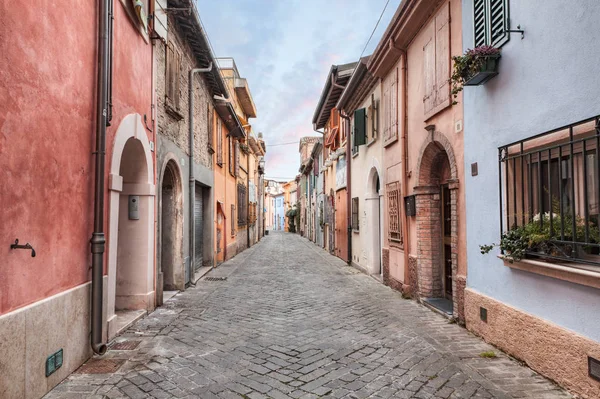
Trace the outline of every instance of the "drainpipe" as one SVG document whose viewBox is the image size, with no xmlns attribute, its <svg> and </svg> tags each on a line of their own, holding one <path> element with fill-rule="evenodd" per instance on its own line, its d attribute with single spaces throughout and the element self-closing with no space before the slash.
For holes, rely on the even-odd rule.
<svg viewBox="0 0 600 399">
<path fill-rule="evenodd" d="M 348 253 L 348 259 L 347 263 L 351 265 L 352 261 L 352 230 L 351 221 L 352 223 L 351 200 L 352 195 L 351 192 L 351 144 L 351 138 L 347 133 L 346 138 L 346 145 L 347 187 L 347 219 Z M 344 119 L 348 132 L 350 131 L 349 124 L 350 126 L 350 117 L 340 112 L 340 116 Z"/>
<path fill-rule="evenodd" d="M 409 176 L 408 165 L 408 139 L 407 135 L 408 127 L 408 95 L 407 91 L 408 81 L 407 58 L 407 52 L 406 50 L 396 46 L 392 40 L 391 44 L 393 48 L 400 52 L 402 59 L 401 80 L 402 78 L 402 102 L 401 107 L 404 117 L 402 122 L 401 141 L 401 158 L 404 165 L 403 169 L 402 192 L 407 195 L 408 180 Z M 407 218 L 405 223 L 403 223 L 403 235 L 405 244 L 404 247 L 405 281 L 408 281 L 409 275 L 409 254 L 410 250 L 408 230 L 409 222 Z M 416 285 L 418 282 L 411 282 L 411 285 Z M 415 290 L 417 286 L 412 286 L 413 290 Z M 404 208 L 404 201 L 402 201 L 402 205 Z"/>
<path fill-rule="evenodd" d="M 190 257 L 189 272 L 190 282 L 192 279 L 192 269 L 195 264 L 195 250 L 194 246 L 195 240 L 195 229 L 194 206 L 195 187 L 194 164 L 194 82 L 194 75 L 197 73 L 207 73 L 211 71 L 213 66 L 212 61 L 207 68 L 194 68 L 189 71 L 188 91 L 189 97 L 189 215 L 190 219 L 189 226 L 189 245 Z"/>
<path fill-rule="evenodd" d="M 249 169 L 250 161 L 250 153 L 246 154 L 247 162 L 246 174 L 247 174 L 246 205 L 247 210 L 246 215 L 247 244 L 247 248 L 250 248 L 250 227 L 248 219 L 249 199 L 249 192 L 250 188 L 249 184 L 250 180 L 250 167 Z M 249 140 L 247 140 L 248 142 L 248 148 L 249 146 Z"/>
<path fill-rule="evenodd" d="M 96 114 L 96 141 L 95 164 L 94 219 L 94 230 L 90 241 L 92 257 L 92 294 L 91 325 L 92 334 L 91 341 L 91 347 L 95 354 L 102 355 L 106 353 L 107 347 L 103 342 L 102 331 L 103 295 L 103 257 L 105 250 L 104 217 L 104 190 L 106 139 L 106 127 L 108 123 L 108 105 L 107 101 L 109 58 L 109 13 L 111 0 L 99 0 L 98 59 L 97 93 Z"/>
</svg>

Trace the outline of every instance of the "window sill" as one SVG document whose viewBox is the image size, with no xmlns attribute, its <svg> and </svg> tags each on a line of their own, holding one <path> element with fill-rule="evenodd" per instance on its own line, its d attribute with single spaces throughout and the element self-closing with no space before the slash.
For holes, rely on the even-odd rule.
<svg viewBox="0 0 600 399">
<path fill-rule="evenodd" d="M 595 288 L 600 288 L 600 267 L 597 271 L 581 268 L 587 266 L 575 264 L 567 266 L 562 264 L 557 264 L 528 259 L 523 259 L 519 261 L 510 262 L 507 257 L 498 254 L 498 258 L 502 259 L 505 266 L 515 269 L 526 271 L 578 284 Z"/>
<path fill-rule="evenodd" d="M 358 150 L 357 152 L 356 152 L 352 154 L 352 158 L 356 158 L 359 154 Z"/>
<path fill-rule="evenodd" d="M 377 141 L 377 138 L 375 138 L 371 140 L 365 145 L 368 147 L 370 146 Z"/>
<path fill-rule="evenodd" d="M 358 234 L 360 233 L 360 231 L 356 229 L 352 229 L 352 232 Z"/>
<path fill-rule="evenodd" d="M 167 114 L 168 114 L 174 118 L 178 121 L 180 121 L 184 119 L 184 117 L 182 113 L 181 113 L 175 108 L 171 105 L 170 101 L 166 100 L 165 103 L 165 110 Z"/>
</svg>

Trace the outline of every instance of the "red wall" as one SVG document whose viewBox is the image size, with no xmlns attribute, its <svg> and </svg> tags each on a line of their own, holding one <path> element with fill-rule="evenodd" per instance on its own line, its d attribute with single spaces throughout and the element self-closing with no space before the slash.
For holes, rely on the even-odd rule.
<svg viewBox="0 0 600 399">
<path fill-rule="evenodd" d="M 89 241 L 93 227 L 93 162 L 96 71 L 96 1 L 72 1 L 65 5 L 45 0 L 36 2 L 35 6 L 27 7 L 10 0 L 0 0 L 0 96 L 2 103 L 0 110 L 0 315 L 86 282 L 91 261 Z M 124 115 L 135 112 L 147 114 L 150 122 L 151 86 L 151 48 L 134 28 L 119 1 L 115 0 L 114 116 L 107 143 L 107 172 L 109 168 L 114 133 Z M 32 259 L 29 251 L 8 249 L 16 237 L 22 243 L 30 242 L 38 255 Z"/>
</svg>

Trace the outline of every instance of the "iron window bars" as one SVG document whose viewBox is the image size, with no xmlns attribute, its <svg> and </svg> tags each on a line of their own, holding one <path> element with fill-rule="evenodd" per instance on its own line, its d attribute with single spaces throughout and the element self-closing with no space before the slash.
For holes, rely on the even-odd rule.
<svg viewBox="0 0 600 399">
<path fill-rule="evenodd" d="M 517 228 L 529 228 L 535 223 L 534 229 L 547 234 L 544 245 L 532 245 L 526 254 L 542 260 L 564 262 L 574 261 L 594 265 L 600 265 L 600 239 L 599 235 L 600 193 L 600 115 L 499 147 L 500 230 L 503 235 L 505 226 L 510 230 Z"/>
</svg>

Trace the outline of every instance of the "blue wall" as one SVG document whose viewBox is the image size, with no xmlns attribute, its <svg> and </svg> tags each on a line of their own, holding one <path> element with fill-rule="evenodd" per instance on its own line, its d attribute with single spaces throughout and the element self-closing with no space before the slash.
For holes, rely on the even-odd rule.
<svg viewBox="0 0 600 399">
<path fill-rule="evenodd" d="M 471 163 L 478 162 L 478 176 L 465 176 L 466 191 L 468 260 L 468 287 L 515 307 L 596 340 L 600 341 L 600 290 L 506 267 L 493 253 L 481 256 L 478 245 L 499 241 L 498 150 L 499 146 L 600 114 L 600 0 L 565 1 L 561 0 L 529 1 L 510 0 L 511 28 L 515 29 L 519 23 L 526 32 L 522 41 L 520 34 L 513 33 L 509 42 L 502 47 L 499 75 L 482 86 L 464 88 L 465 170 L 470 171 Z M 463 0 L 463 46 L 465 50 L 473 47 L 472 0 Z"/>
</svg>

